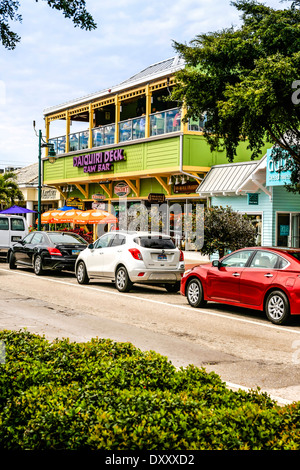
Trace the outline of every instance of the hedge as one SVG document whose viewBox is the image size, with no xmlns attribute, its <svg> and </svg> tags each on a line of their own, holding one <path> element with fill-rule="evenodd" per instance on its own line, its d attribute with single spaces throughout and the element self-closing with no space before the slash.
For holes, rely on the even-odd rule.
<svg viewBox="0 0 300 470">
<path fill-rule="evenodd" d="M 67 339 L 50 342 L 43 337 L 23 331 L 5 331 L 0 332 L 0 340 L 4 341 L 6 350 L 5 363 L 0 364 L 0 448 L 16 450 L 151 450 L 209 450 L 300 449 L 300 403 L 281 407 L 266 394 L 254 389 L 249 392 L 229 390 L 218 375 L 193 366 L 177 369 L 164 357 L 152 351 L 143 352 L 129 343 L 120 343 L 107 339 L 96 338 L 84 343 L 71 342 Z"/>
</svg>

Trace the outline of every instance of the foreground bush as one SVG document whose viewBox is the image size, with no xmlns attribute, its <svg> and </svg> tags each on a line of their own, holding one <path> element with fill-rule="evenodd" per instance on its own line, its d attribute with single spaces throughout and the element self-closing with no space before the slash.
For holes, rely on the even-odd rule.
<svg viewBox="0 0 300 470">
<path fill-rule="evenodd" d="M 164 357 L 152 351 L 142 352 L 129 343 L 116 343 L 110 340 L 94 339 L 86 343 L 72 343 L 67 340 L 48 342 L 45 338 L 26 332 L 1 331 L 0 338 L 6 343 L 6 364 L 0 364 L 0 449 L 67 449 L 138 450 L 251 449 L 300 449 L 300 403 L 280 408 L 265 394 L 254 391 L 249 393 L 229 391 L 216 374 L 192 366 L 178 370 Z"/>
</svg>

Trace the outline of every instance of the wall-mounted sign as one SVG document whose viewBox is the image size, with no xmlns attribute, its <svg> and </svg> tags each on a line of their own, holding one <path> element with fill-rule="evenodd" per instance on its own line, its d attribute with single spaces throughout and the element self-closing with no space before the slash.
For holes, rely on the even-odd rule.
<svg viewBox="0 0 300 470">
<path fill-rule="evenodd" d="M 280 225 L 280 236 L 289 236 L 289 229 L 290 229 L 289 225 Z"/>
<path fill-rule="evenodd" d="M 99 210 L 105 210 L 105 203 L 103 202 L 93 202 L 92 205 L 92 209 Z"/>
<path fill-rule="evenodd" d="M 59 199 L 59 193 L 54 189 L 50 189 L 46 188 L 48 189 L 42 189 L 42 196 L 41 194 L 42 200 L 50 200 Z"/>
<path fill-rule="evenodd" d="M 259 194 L 257 193 L 248 193 L 248 204 L 251 205 L 258 205 L 259 201 Z"/>
<path fill-rule="evenodd" d="M 267 157 L 266 180 L 266 186 L 277 186 L 286 184 L 290 183 L 290 178 L 291 174 L 290 170 L 286 169 L 288 159 L 291 157 L 285 152 L 286 157 L 283 157 L 275 161 L 272 155 L 272 149 L 267 149 Z"/>
<path fill-rule="evenodd" d="M 71 197 L 66 200 L 66 204 L 67 206 L 76 207 L 79 209 L 83 209 L 83 203 L 81 199 L 79 198 L 73 197 Z"/>
<path fill-rule="evenodd" d="M 155 203 L 164 203 L 165 201 L 165 195 L 161 193 L 150 193 L 148 196 L 148 202 Z"/>
<path fill-rule="evenodd" d="M 92 194 L 92 199 L 95 201 L 100 201 L 106 199 L 106 196 L 103 194 L 98 193 L 93 195 Z"/>
<path fill-rule="evenodd" d="M 173 188 L 174 193 L 183 193 L 187 194 L 191 193 L 195 193 L 199 185 L 199 183 L 195 182 L 190 182 L 184 184 L 174 185 Z"/>
<path fill-rule="evenodd" d="M 119 182 L 114 188 L 114 192 L 116 195 L 120 197 L 128 195 L 130 191 L 130 187 L 124 182 Z"/>
<path fill-rule="evenodd" d="M 78 156 L 73 156 L 73 167 L 83 167 L 83 171 L 86 173 L 103 172 L 109 171 L 113 170 L 113 163 L 120 161 L 125 160 L 124 149 L 116 149 L 110 150 L 104 152 L 100 152 L 94 153 Z"/>
</svg>

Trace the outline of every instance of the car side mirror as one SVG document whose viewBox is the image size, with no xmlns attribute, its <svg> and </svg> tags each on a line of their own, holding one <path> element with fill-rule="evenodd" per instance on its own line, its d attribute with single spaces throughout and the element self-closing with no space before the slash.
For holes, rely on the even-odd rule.
<svg viewBox="0 0 300 470">
<path fill-rule="evenodd" d="M 213 260 L 212 262 L 212 266 L 215 267 L 219 268 L 221 265 L 220 261 L 218 260 Z"/>
<path fill-rule="evenodd" d="M 92 250 L 94 248 L 94 244 L 92 243 L 88 245 L 88 248 Z"/>
</svg>

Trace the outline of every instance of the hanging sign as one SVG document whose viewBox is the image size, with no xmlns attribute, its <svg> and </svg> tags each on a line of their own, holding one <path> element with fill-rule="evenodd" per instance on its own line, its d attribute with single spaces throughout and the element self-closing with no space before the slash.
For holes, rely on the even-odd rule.
<svg viewBox="0 0 300 470">
<path fill-rule="evenodd" d="M 148 202 L 155 203 L 164 203 L 165 201 L 165 195 L 162 193 L 150 193 L 148 196 Z"/>
<path fill-rule="evenodd" d="M 120 149 L 108 150 L 109 151 L 87 154 L 73 157 L 73 167 L 83 167 L 84 174 L 85 173 L 104 172 L 113 170 L 113 163 L 121 161 L 126 159 L 124 153 L 124 149 Z"/>
<path fill-rule="evenodd" d="M 183 193 L 187 194 L 191 193 L 195 193 L 199 185 L 197 182 L 192 182 L 188 183 L 176 185 L 174 185 L 173 188 L 174 193 Z"/>
<path fill-rule="evenodd" d="M 95 201 L 100 201 L 106 199 L 106 196 L 104 194 L 98 193 L 93 195 L 92 194 L 92 199 Z"/>
<path fill-rule="evenodd" d="M 128 195 L 130 192 L 130 187 L 124 182 L 119 182 L 114 188 L 114 192 L 116 195 L 120 197 Z"/>
</svg>

